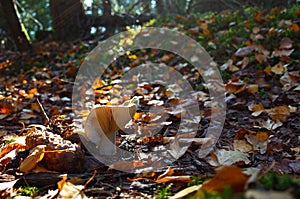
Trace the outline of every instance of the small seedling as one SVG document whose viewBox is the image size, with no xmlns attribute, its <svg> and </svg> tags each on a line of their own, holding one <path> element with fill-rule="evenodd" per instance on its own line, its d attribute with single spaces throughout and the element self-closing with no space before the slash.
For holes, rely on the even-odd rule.
<svg viewBox="0 0 300 199">
<path fill-rule="evenodd" d="M 267 173 L 261 178 L 260 182 L 264 188 L 271 189 L 283 191 L 286 190 L 292 186 L 292 178 L 288 175 L 277 175 L 273 173 Z"/>
<path fill-rule="evenodd" d="M 7 145 L 11 143 L 15 142 L 15 139 L 11 138 L 13 139 L 5 140 L 5 144 L 7 144 Z"/>
<path fill-rule="evenodd" d="M 262 88 L 258 90 L 260 91 L 258 93 L 261 98 L 265 93 L 265 90 L 266 89 Z"/>
<path fill-rule="evenodd" d="M 38 195 L 37 194 L 39 191 L 40 190 L 36 187 L 21 187 L 16 191 L 15 196 L 29 196 L 33 197 Z M 14 197 L 13 195 L 12 199 Z"/>
<path fill-rule="evenodd" d="M 250 78 L 248 77 L 244 77 L 243 81 L 244 79 L 244 82 L 248 82 L 246 83 L 250 82 Z"/>
<path fill-rule="evenodd" d="M 208 192 L 204 191 L 203 194 L 203 198 L 206 199 L 229 199 L 233 198 L 233 192 L 231 188 L 229 187 L 225 187 L 223 191 L 224 192 Z"/>
<path fill-rule="evenodd" d="M 188 187 L 196 185 L 203 184 L 204 180 L 203 180 L 201 175 L 197 175 L 199 176 L 191 176 L 191 180 L 193 180 L 187 184 Z"/>
<path fill-rule="evenodd" d="M 171 188 L 171 185 L 167 185 L 169 186 L 163 187 L 158 188 L 156 192 L 157 192 L 157 196 L 156 194 L 155 199 L 166 199 L 168 195 L 169 197 L 171 194 L 172 193 L 168 190 Z"/>
</svg>

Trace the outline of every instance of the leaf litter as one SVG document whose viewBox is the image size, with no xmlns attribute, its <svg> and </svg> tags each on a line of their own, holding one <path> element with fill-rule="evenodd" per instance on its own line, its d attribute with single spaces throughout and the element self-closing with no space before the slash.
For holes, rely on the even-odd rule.
<svg viewBox="0 0 300 199">
<path fill-rule="evenodd" d="M 115 142 L 116 146 L 128 151 L 139 151 L 141 155 L 139 161 L 133 160 L 121 161 L 109 167 L 102 164 L 92 157 L 81 143 L 75 122 L 86 118 L 89 113 L 88 109 L 81 112 L 81 118 L 74 118 L 71 97 L 73 84 L 78 68 L 89 51 L 96 46 L 97 42 L 62 43 L 52 42 L 46 44 L 32 54 L 12 55 L 1 65 L 5 75 L 0 77 L 1 83 L 0 102 L 1 168 L 1 187 L 7 187 L 0 190 L 1 196 L 11 196 L 23 182 L 22 177 L 26 176 L 26 183 L 43 188 L 51 186 L 50 190 L 40 191 L 40 195 L 48 196 L 59 195 L 66 198 L 77 195 L 83 198 L 100 196 L 111 197 L 136 197 L 137 195 L 150 198 L 155 196 L 155 188 L 158 184 L 171 185 L 172 198 L 180 198 L 191 195 L 200 198 L 206 194 L 225 193 L 228 186 L 234 194 L 243 194 L 247 197 L 266 198 L 266 192 L 277 198 L 283 197 L 294 198 L 300 197 L 298 192 L 285 190 L 280 192 L 272 190 L 262 189 L 258 179 L 266 173 L 289 174 L 293 176 L 293 188 L 299 187 L 299 155 L 300 112 L 299 107 L 300 96 L 299 39 L 298 12 L 281 9 L 274 9 L 269 12 L 253 11 L 251 19 L 233 19 L 238 13 L 224 12 L 221 19 L 216 13 L 205 20 L 196 18 L 188 19 L 182 16 L 177 17 L 168 25 L 176 27 L 201 43 L 214 59 L 215 65 L 221 69 L 227 95 L 227 115 L 222 134 L 215 147 L 206 160 L 199 158 L 197 151 L 204 142 L 210 142 L 204 137 L 210 121 L 210 100 L 208 90 L 200 75 L 191 70 L 191 66 L 181 58 L 171 53 L 154 49 L 142 50 L 138 53 L 132 52 L 118 58 L 105 73 L 101 79 L 96 80 L 90 90 L 84 91 L 86 96 L 95 95 L 94 102 L 87 102 L 86 106 L 90 108 L 94 104 L 108 106 L 121 104 L 135 96 L 139 97 L 139 108 L 128 125 L 134 133 L 126 135 L 121 129 L 117 132 Z M 189 113 L 188 100 L 177 97 L 182 90 L 180 81 L 166 88 L 161 82 L 152 81 L 135 84 L 142 77 L 133 76 L 130 82 L 122 82 L 120 78 L 127 70 L 142 65 L 147 69 L 147 63 L 152 60 L 176 70 L 186 77 L 196 91 L 192 97 L 198 100 L 200 115 L 190 121 L 183 120 L 183 116 Z M 148 164 L 159 160 L 159 156 L 148 156 L 148 152 L 166 152 L 165 144 L 177 141 L 170 154 L 179 159 L 166 168 L 153 172 Z M 191 132 L 186 128 L 179 132 L 178 123 L 187 124 L 193 122 L 200 125 L 197 132 Z M 187 187 L 193 176 L 199 175 L 209 179 L 205 183 L 191 187 Z M 118 168 L 129 167 L 142 170 L 141 174 L 124 173 L 114 170 Z M 32 66 L 26 72 L 13 76 L 11 71 L 18 70 L 18 66 Z M 247 168 L 258 168 L 259 175 L 252 177 L 246 173 Z M 290 19 L 275 19 L 276 14 L 283 15 L 288 12 L 292 13 Z M 231 24 L 226 31 L 217 29 L 220 23 Z M 186 152 L 182 153 L 178 149 L 185 143 L 191 144 Z M 41 186 L 42 175 L 46 175 L 50 180 Z M 25 138 L 25 143 L 13 142 L 21 137 Z M 236 36 L 231 35 L 232 30 L 236 31 Z M 67 177 L 62 177 L 62 173 L 68 173 Z M 223 39 L 230 38 L 230 43 Z M 186 28 L 186 20 L 190 24 Z M 152 106 L 158 109 L 148 109 Z M 243 32 L 239 32 L 241 25 Z"/>
</svg>

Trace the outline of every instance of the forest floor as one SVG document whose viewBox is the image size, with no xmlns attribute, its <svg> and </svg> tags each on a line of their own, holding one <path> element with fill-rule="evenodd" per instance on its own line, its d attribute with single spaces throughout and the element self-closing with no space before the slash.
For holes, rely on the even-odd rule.
<svg viewBox="0 0 300 199">
<path fill-rule="evenodd" d="M 90 89 L 80 90 L 81 94 L 87 99 L 92 96 L 95 104 L 106 105 L 122 104 L 134 96 L 139 98 L 138 110 L 133 116 L 130 126 L 137 133 L 133 136 L 119 129 L 116 139 L 117 146 L 125 151 L 138 153 L 138 159 L 119 160 L 112 165 L 105 165 L 96 159 L 83 143 L 78 134 L 77 123 L 87 116 L 91 102 L 87 102 L 87 109 L 76 113 L 72 98 L 75 79 L 79 69 L 85 58 L 97 45 L 99 41 L 81 41 L 65 43 L 55 42 L 41 42 L 35 45 L 35 51 L 23 53 L 6 52 L 0 55 L 0 148 L 0 198 L 24 196 L 44 196 L 48 198 L 88 198 L 214 198 L 300 198 L 300 62 L 300 8 L 294 7 L 289 9 L 277 8 L 267 11 L 252 8 L 236 11 L 228 11 L 188 17 L 178 16 L 173 19 L 160 19 L 153 21 L 151 25 L 158 27 L 165 27 L 182 32 L 201 44 L 213 59 L 212 65 L 218 68 L 222 76 L 225 92 L 226 116 L 221 135 L 207 157 L 200 157 L 201 146 L 211 141 L 207 136 L 211 119 L 212 107 L 225 108 L 212 103 L 208 85 L 190 63 L 172 52 L 154 49 L 145 49 L 128 52 L 121 56 L 110 65 L 100 78 L 94 81 Z M 147 70 L 152 67 L 165 66 L 177 71 L 192 85 L 193 95 L 184 98 L 184 80 L 176 81 L 169 85 L 164 85 L 156 79 L 147 79 L 145 74 L 134 75 L 125 81 L 121 78 L 132 68 L 143 67 Z M 169 152 L 178 158 L 167 166 L 160 166 L 161 162 L 169 161 L 158 155 Z M 190 117 L 193 111 L 190 106 L 193 100 L 197 101 L 198 114 L 187 120 L 184 116 Z M 176 140 L 177 148 L 168 150 L 167 144 Z M 189 129 L 189 125 L 196 122 L 197 129 Z M 159 168 L 154 171 L 153 164 Z M 183 154 L 180 147 L 185 148 Z M 128 169 L 132 172 L 122 172 Z"/>
</svg>

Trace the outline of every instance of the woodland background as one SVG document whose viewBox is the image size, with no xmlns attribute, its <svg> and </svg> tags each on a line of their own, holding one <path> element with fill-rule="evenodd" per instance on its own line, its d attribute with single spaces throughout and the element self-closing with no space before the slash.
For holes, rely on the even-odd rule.
<svg viewBox="0 0 300 199">
<path fill-rule="evenodd" d="M 72 0 L 0 0 L 0 198 L 36 197 L 59 198 L 194 198 L 217 199 L 242 198 L 253 199 L 293 199 L 300 198 L 300 68 L 300 15 L 299 0 L 140 0 L 92 0 L 88 1 Z M 218 68 L 222 76 L 225 89 L 226 117 L 221 136 L 206 158 L 199 158 L 199 148 L 204 144 L 211 117 L 211 101 L 208 89 L 210 85 L 204 82 L 201 76 L 188 62 L 172 52 L 154 49 L 145 49 L 127 52 L 112 63 L 101 77 L 93 82 L 90 89 L 79 91 L 87 99 L 95 95 L 94 103 L 102 105 L 121 104 L 135 96 L 140 99 L 139 109 L 132 118 L 131 126 L 137 133 L 131 137 L 119 129 L 115 144 L 123 150 L 132 151 L 145 155 L 149 152 L 165 152 L 167 143 L 175 141 L 181 145 L 189 144 L 188 150 L 182 155 L 178 149 L 171 152 L 181 156 L 168 167 L 154 172 L 148 165 L 161 157 L 141 158 L 137 161 L 130 159 L 108 166 L 101 163 L 90 154 L 79 138 L 76 123 L 87 117 L 89 109 L 75 114 L 72 93 L 77 72 L 87 56 L 100 42 L 121 31 L 127 30 L 133 35 L 120 42 L 129 42 L 137 35 L 141 27 L 165 27 L 182 32 L 201 44 L 212 58 L 212 65 Z M 189 99 L 181 99 L 183 83 L 179 81 L 167 87 L 154 81 L 142 81 L 142 77 L 132 77 L 131 81 L 123 82 L 122 78 L 131 68 L 148 66 L 150 63 L 166 66 L 179 72 L 192 86 L 195 92 Z M 190 112 L 190 101 L 193 97 L 198 103 L 200 115 L 187 121 L 180 116 Z M 117 167 L 143 171 L 139 174 L 120 172 Z M 194 122 L 199 126 L 197 132 L 191 131 L 186 124 Z M 150 106 L 155 106 L 159 112 L 151 112 Z M 187 128 L 180 130 L 179 124 Z"/>
</svg>

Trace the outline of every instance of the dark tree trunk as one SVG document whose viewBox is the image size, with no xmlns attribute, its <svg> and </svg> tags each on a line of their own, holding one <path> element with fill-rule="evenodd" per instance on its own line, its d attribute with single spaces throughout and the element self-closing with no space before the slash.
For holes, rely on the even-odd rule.
<svg viewBox="0 0 300 199">
<path fill-rule="evenodd" d="M 3 12 L 6 17 L 6 28 L 9 32 L 13 39 L 16 46 L 19 51 L 26 51 L 30 50 L 31 46 L 30 44 L 28 35 L 24 26 L 20 20 L 18 16 L 18 12 L 16 8 L 15 2 L 12 0 L 0 0 L 0 2 L 2 6 Z"/>
<path fill-rule="evenodd" d="M 112 14 L 111 12 L 112 10 L 111 4 L 110 0 L 104 0 L 103 3 L 103 17 L 106 18 L 111 18 Z M 111 24 L 107 24 L 106 28 L 105 37 L 108 37 L 114 35 L 116 29 L 115 24 L 116 23 L 109 23 Z"/>
<path fill-rule="evenodd" d="M 156 10 L 158 15 L 160 16 L 164 16 L 165 15 L 164 10 L 164 4 L 163 0 L 156 0 Z"/>
<path fill-rule="evenodd" d="M 116 29 L 123 30 L 127 26 L 137 24 L 141 24 L 153 18 L 155 16 L 147 15 L 112 15 L 112 6 L 110 0 L 103 0 L 103 16 L 86 15 L 84 9 L 83 5 L 82 0 L 50 0 L 50 8 L 52 20 L 52 27 L 54 31 L 54 39 L 59 40 L 65 41 L 72 40 L 84 37 L 90 35 L 90 27 L 97 27 L 102 26 L 106 28 L 106 31 L 104 37 L 108 37 L 114 34 Z"/>
<path fill-rule="evenodd" d="M 87 26 L 85 23 L 85 14 L 83 4 L 81 0 L 50 0 L 50 8 L 52 20 L 52 26 L 54 31 L 54 35 L 55 39 L 60 40 L 66 41 L 76 39 L 82 37 L 88 30 Z"/>
</svg>

